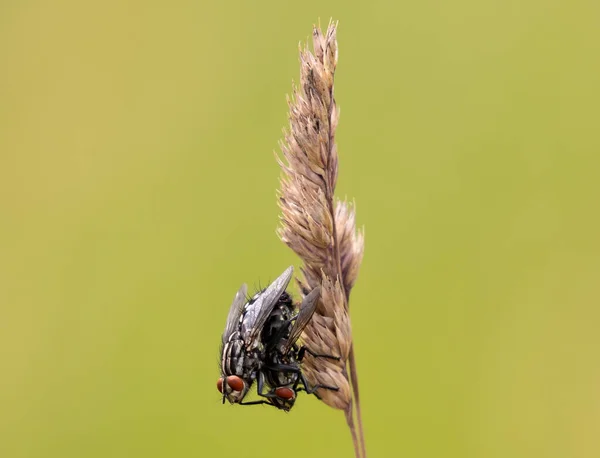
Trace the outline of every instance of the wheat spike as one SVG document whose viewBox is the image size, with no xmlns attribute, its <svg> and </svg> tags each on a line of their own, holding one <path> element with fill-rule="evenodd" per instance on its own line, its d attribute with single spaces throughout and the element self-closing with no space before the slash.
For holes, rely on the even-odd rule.
<svg viewBox="0 0 600 458">
<path fill-rule="evenodd" d="M 330 23 L 324 36 L 319 27 L 313 26 L 313 53 L 306 47 L 300 50 L 300 85 L 293 88 L 293 96 L 288 99 L 290 124 L 280 145 L 284 160 L 277 158 L 282 171 L 279 201 L 281 212 L 281 225 L 278 231 L 279 236 L 303 261 L 302 278 L 297 281 L 304 295 L 320 284 L 323 292 L 318 307 L 303 335 L 304 344 L 316 353 L 339 355 L 341 361 L 307 356 L 303 364 L 303 370 L 311 385 L 320 384 L 339 387 L 339 391 L 320 389 L 317 394 L 327 405 L 344 411 L 354 440 L 356 456 L 366 458 L 358 394 L 358 383 L 354 359 L 349 311 L 349 295 L 357 277 L 363 254 L 364 234 L 355 230 L 355 209 L 346 202 L 334 199 L 338 170 L 338 157 L 335 136 L 339 113 L 334 96 L 334 76 L 338 55 L 336 35 L 337 23 Z M 357 437 L 354 420 L 353 399 L 355 404 L 359 433 Z"/>
</svg>

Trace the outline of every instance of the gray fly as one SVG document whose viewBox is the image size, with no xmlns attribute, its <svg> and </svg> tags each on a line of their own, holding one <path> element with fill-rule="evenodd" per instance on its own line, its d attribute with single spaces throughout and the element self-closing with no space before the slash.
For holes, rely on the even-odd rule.
<svg viewBox="0 0 600 458">
<path fill-rule="evenodd" d="M 291 266 L 270 285 L 246 301 L 247 287 L 243 284 L 236 295 L 230 309 L 222 339 L 221 362 L 221 376 L 217 383 L 218 389 L 229 402 L 244 405 L 267 404 L 288 411 L 293 407 L 298 390 L 313 393 L 320 388 L 335 390 L 339 388 L 321 385 L 310 387 L 302 373 L 300 364 L 306 352 L 317 357 L 340 359 L 334 356 L 316 354 L 305 347 L 297 345 L 298 339 L 314 313 L 320 294 L 319 288 L 315 288 L 304 298 L 297 311 L 289 294 L 285 292 L 294 272 Z M 266 399 L 248 402 L 243 401 L 255 380 L 257 384 L 257 394 Z"/>
</svg>

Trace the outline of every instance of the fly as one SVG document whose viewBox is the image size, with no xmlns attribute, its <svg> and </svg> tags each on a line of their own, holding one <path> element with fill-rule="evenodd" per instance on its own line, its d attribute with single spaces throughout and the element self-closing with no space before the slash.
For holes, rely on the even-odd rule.
<svg viewBox="0 0 600 458">
<path fill-rule="evenodd" d="M 313 393 L 320 388 L 336 390 L 339 388 L 321 385 L 310 387 L 301 371 L 300 363 L 307 352 L 316 357 L 340 359 L 330 355 L 319 355 L 302 346 L 297 346 L 297 341 L 315 311 L 320 293 L 317 287 L 306 296 L 295 313 L 296 309 L 289 294 L 285 292 L 293 273 L 291 265 L 269 286 L 246 301 L 247 285 L 242 285 L 231 305 L 222 339 L 221 362 L 221 376 L 216 384 L 223 397 L 223 402 L 238 403 L 243 405 L 268 404 L 287 411 L 293 407 L 298 390 Z M 257 393 L 267 400 L 245 402 L 244 399 L 255 380 L 257 384 Z"/>
<path fill-rule="evenodd" d="M 297 393 L 301 391 L 316 395 L 316 391 L 320 388 L 337 391 L 338 387 L 323 385 L 310 386 L 301 369 L 301 362 L 307 352 L 314 357 L 321 357 L 339 360 L 341 358 L 335 356 L 315 353 L 304 346 L 300 346 L 296 343 L 315 312 L 320 294 L 320 289 L 316 288 L 304 298 L 297 313 L 289 295 L 287 301 L 280 300 L 278 306 L 274 310 L 270 319 L 263 330 L 262 339 L 266 349 L 265 354 L 265 363 L 263 371 L 267 384 L 271 389 L 265 396 L 268 401 L 256 401 L 257 404 L 265 403 L 273 405 L 282 410 L 289 411 L 294 405 Z"/>
</svg>

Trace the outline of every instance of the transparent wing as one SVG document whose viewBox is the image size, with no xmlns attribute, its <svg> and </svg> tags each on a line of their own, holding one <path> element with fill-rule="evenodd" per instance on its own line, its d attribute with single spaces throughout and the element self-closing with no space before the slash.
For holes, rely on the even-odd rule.
<svg viewBox="0 0 600 458">
<path fill-rule="evenodd" d="M 222 336 L 222 341 L 223 343 L 227 342 L 232 333 L 238 328 L 241 315 L 242 315 L 246 301 L 247 288 L 246 284 L 243 284 L 238 291 L 235 296 L 232 304 L 229 311 L 224 332 Z"/>
<path fill-rule="evenodd" d="M 286 354 L 296 342 L 304 329 L 309 322 L 316 309 L 320 295 L 320 287 L 316 287 L 302 301 L 298 315 L 291 330 L 288 338 L 283 347 L 283 353 Z"/>
<path fill-rule="evenodd" d="M 246 345 L 250 345 L 258 336 L 281 295 L 286 289 L 292 277 L 294 267 L 290 266 L 274 281 L 263 291 L 259 294 L 255 301 L 247 306 L 242 325 L 242 336 Z"/>
</svg>

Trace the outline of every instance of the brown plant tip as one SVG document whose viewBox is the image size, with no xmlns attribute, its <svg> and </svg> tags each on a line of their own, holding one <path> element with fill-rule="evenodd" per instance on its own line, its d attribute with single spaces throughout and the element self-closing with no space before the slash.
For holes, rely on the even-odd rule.
<svg viewBox="0 0 600 458">
<path fill-rule="evenodd" d="M 288 98 L 289 114 L 289 125 L 280 144 L 283 158 L 277 158 L 282 171 L 280 183 L 279 202 L 281 210 L 279 237 L 303 260 L 302 277 L 298 282 L 304 295 L 320 284 L 322 293 L 315 314 L 303 333 L 304 344 L 314 353 L 340 356 L 338 360 L 307 355 L 303 363 L 303 371 L 311 385 L 337 386 L 339 390 L 318 389 L 317 394 L 326 405 L 345 411 L 354 439 L 353 401 L 358 395 L 357 380 L 350 380 L 349 373 L 357 374 L 355 368 L 349 367 L 349 356 L 351 361 L 352 336 L 348 306 L 350 292 L 356 281 L 364 250 L 364 233 L 356 231 L 354 206 L 334 198 L 338 172 L 338 153 L 335 141 L 335 132 L 338 124 L 339 114 L 334 95 L 334 78 L 338 57 L 336 34 L 337 23 L 330 23 L 324 35 L 319 27 L 313 27 L 313 53 L 306 47 L 300 50 L 300 86 L 293 86 L 293 96 Z M 362 426 L 357 408 L 360 435 L 362 440 Z M 364 456 L 364 444 L 360 445 Z"/>
</svg>

